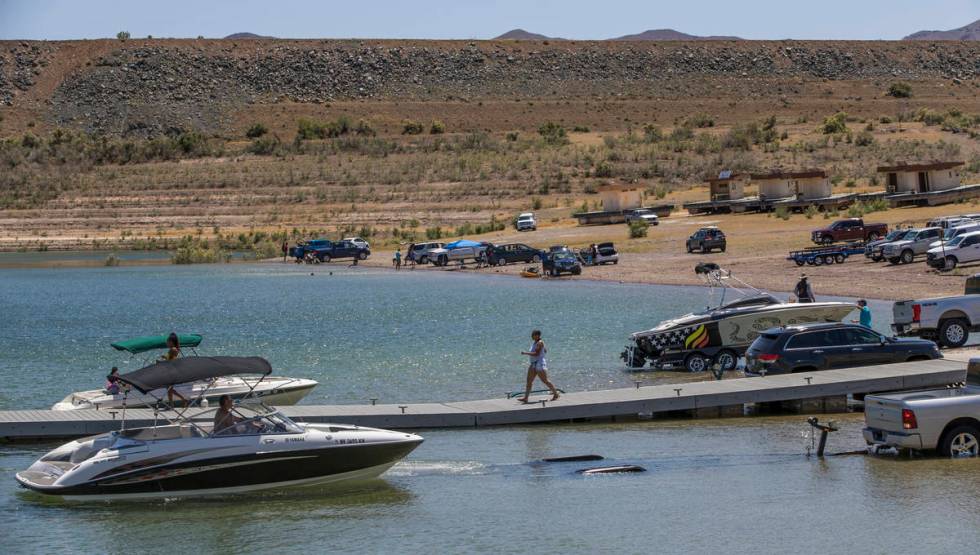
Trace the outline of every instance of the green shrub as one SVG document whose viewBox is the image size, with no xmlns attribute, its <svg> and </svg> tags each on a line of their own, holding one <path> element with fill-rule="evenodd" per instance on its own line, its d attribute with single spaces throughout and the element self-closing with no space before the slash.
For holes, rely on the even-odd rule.
<svg viewBox="0 0 980 555">
<path fill-rule="evenodd" d="M 535 210 L 540 210 L 542 207 L 542 201 L 539 197 L 534 197 L 532 200 L 532 208 Z"/>
<path fill-rule="evenodd" d="M 854 144 L 858 146 L 864 147 L 873 145 L 875 141 L 874 137 L 871 132 L 865 130 L 858 133 L 854 139 Z"/>
<path fill-rule="evenodd" d="M 713 127 L 715 124 L 714 118 L 709 115 L 704 113 L 697 113 L 687 118 L 684 123 L 684 126 L 689 127 L 702 128 Z"/>
<path fill-rule="evenodd" d="M 438 120 L 434 120 L 431 124 L 430 128 L 429 133 L 434 135 L 439 134 L 445 133 L 446 129 L 444 123 Z"/>
<path fill-rule="evenodd" d="M 403 127 L 402 134 L 409 135 L 418 135 L 424 133 L 424 127 L 422 123 L 410 120 L 404 120 L 403 123 Z"/>
<path fill-rule="evenodd" d="M 791 215 L 789 209 L 785 206 L 781 205 L 776 207 L 774 211 L 774 215 L 778 218 L 785 220 L 789 220 Z"/>
<path fill-rule="evenodd" d="M 814 205 L 810 205 L 805 209 L 804 214 L 807 219 L 811 219 L 819 212 L 818 208 Z"/>
<path fill-rule="evenodd" d="M 839 112 L 831 116 L 829 116 L 824 119 L 821 129 L 824 134 L 837 134 L 846 133 L 848 130 L 846 123 L 847 115 L 845 112 Z"/>
<path fill-rule="evenodd" d="M 426 228 L 425 233 L 427 240 L 436 240 L 442 238 L 443 234 L 441 227 L 437 226 L 435 227 Z"/>
<path fill-rule="evenodd" d="M 586 133 L 590 132 L 590 128 L 587 126 L 581 125 L 577 125 L 573 127 L 573 132 L 580 133 Z"/>
<path fill-rule="evenodd" d="M 131 36 L 131 34 L 127 31 L 121 31 L 117 33 L 116 38 L 121 41 L 123 41 L 128 40 Z"/>
<path fill-rule="evenodd" d="M 912 95 L 911 85 L 904 82 L 897 82 L 890 85 L 886 95 L 896 98 L 910 98 Z"/>
<path fill-rule="evenodd" d="M 607 178 L 612 177 L 613 174 L 611 166 L 605 161 L 601 161 L 595 168 L 593 175 L 598 178 Z"/>
<path fill-rule="evenodd" d="M 356 125 L 353 128 L 353 133 L 358 136 L 376 136 L 377 132 L 370 124 L 370 123 L 362 119 L 358 121 Z"/>
<path fill-rule="evenodd" d="M 552 122 L 547 122 L 540 126 L 538 130 L 539 135 L 544 139 L 545 143 L 557 146 L 564 145 L 569 143 L 566 130 L 559 124 Z"/>
<path fill-rule="evenodd" d="M 630 238 L 639 238 L 646 237 L 648 233 L 649 225 L 646 221 L 641 219 L 630 221 L 629 226 L 629 230 Z"/>
<path fill-rule="evenodd" d="M 519 137 L 519 133 L 517 132 L 508 132 L 505 136 L 506 140 L 510 142 L 515 142 L 517 141 Z"/>
<path fill-rule="evenodd" d="M 334 138 L 346 135 L 352 131 L 351 121 L 346 116 L 342 116 L 334 120 L 323 122 L 304 118 L 298 119 L 297 139 L 304 140 Z"/>
<path fill-rule="evenodd" d="M 245 134 L 247 138 L 251 138 L 253 139 L 258 138 L 266 134 L 268 131 L 267 127 L 261 123 L 256 123 L 247 129 Z"/>
<path fill-rule="evenodd" d="M 649 143 L 660 142 L 663 138 L 663 133 L 660 127 L 652 124 L 648 124 L 644 126 L 644 140 Z"/>
<path fill-rule="evenodd" d="M 263 137 L 253 140 L 246 148 L 247 152 L 258 155 L 271 155 L 276 153 L 280 146 L 280 141 L 278 137 L 273 136 L 271 137 Z"/>
<path fill-rule="evenodd" d="M 104 262 L 104 266 L 109 267 L 114 267 L 119 266 L 120 262 L 119 258 L 113 253 L 107 256 Z"/>
</svg>

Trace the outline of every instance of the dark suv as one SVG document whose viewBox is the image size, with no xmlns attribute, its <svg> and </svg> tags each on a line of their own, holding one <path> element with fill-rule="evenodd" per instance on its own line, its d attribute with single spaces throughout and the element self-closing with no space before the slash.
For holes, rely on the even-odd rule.
<svg viewBox="0 0 980 555">
<path fill-rule="evenodd" d="M 542 266 L 545 274 L 552 276 L 558 276 L 565 272 L 574 275 L 580 275 L 582 272 L 582 267 L 575 255 L 566 251 L 549 252 L 544 258 Z"/>
<path fill-rule="evenodd" d="M 726 235 L 718 228 L 713 227 L 704 227 L 700 229 L 688 238 L 686 244 L 687 252 L 691 253 L 697 250 L 703 253 L 708 253 L 712 250 L 718 248 L 721 252 L 725 252 L 727 245 Z"/>
<path fill-rule="evenodd" d="M 492 265 L 503 265 L 516 262 L 532 263 L 537 263 L 541 261 L 543 256 L 541 251 L 524 244 L 504 244 L 502 245 L 493 245 L 487 248 L 489 263 Z"/>
<path fill-rule="evenodd" d="M 789 373 L 942 358 L 935 342 L 916 338 L 906 338 L 886 337 L 866 327 L 854 324 L 836 323 L 818 323 L 797 325 L 766 330 L 759 335 L 746 351 L 746 373 L 760 375 Z"/>
</svg>

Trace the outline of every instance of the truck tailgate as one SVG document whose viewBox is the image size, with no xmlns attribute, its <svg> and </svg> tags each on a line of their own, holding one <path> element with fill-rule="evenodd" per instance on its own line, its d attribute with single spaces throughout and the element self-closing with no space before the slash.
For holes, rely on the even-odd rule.
<svg viewBox="0 0 980 555">
<path fill-rule="evenodd" d="M 895 324 L 909 324 L 913 322 L 913 307 L 914 301 L 910 300 L 905 301 L 898 301 L 893 304 L 893 320 Z"/>
<path fill-rule="evenodd" d="M 899 432 L 903 432 L 902 415 L 903 402 L 898 400 L 889 399 L 871 396 L 866 396 L 864 402 L 865 422 L 867 427 L 882 430 Z"/>
</svg>

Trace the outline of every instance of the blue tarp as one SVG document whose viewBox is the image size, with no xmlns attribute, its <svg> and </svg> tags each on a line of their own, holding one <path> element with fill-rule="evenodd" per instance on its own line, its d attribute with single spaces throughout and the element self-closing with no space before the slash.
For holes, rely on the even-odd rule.
<svg viewBox="0 0 980 555">
<path fill-rule="evenodd" d="M 462 247 L 477 247 L 481 246 L 481 243 L 475 241 L 463 239 L 448 244 L 444 247 L 448 249 L 452 249 Z"/>
</svg>

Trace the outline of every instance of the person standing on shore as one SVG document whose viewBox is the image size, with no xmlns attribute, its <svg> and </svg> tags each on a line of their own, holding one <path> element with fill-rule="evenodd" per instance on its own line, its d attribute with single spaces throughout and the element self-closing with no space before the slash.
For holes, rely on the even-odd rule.
<svg viewBox="0 0 980 555">
<path fill-rule="evenodd" d="M 815 299 L 812 287 L 808 281 L 806 274 L 802 274 L 799 281 L 794 288 L 794 293 L 797 298 L 797 302 L 804 303 L 812 303 Z"/>
<path fill-rule="evenodd" d="M 858 323 L 862 326 L 870 329 L 872 326 L 872 316 L 870 308 L 865 299 L 861 299 L 857 301 L 859 308 L 859 319 L 851 321 L 854 323 Z"/>
<path fill-rule="evenodd" d="M 547 349 L 542 339 L 540 330 L 533 330 L 531 334 L 532 343 L 529 351 L 522 351 L 521 355 L 526 355 L 530 357 L 530 362 L 527 372 L 526 386 L 523 398 L 518 399 L 520 402 L 527 403 L 529 398 L 534 379 L 537 377 L 548 387 L 552 394 L 552 401 L 557 400 L 560 396 L 556 388 L 548 378 L 546 357 Z"/>
<path fill-rule="evenodd" d="M 283 260 L 284 263 L 287 262 L 288 253 L 289 249 L 288 246 L 288 242 L 287 240 L 283 240 L 282 246 Z"/>
<path fill-rule="evenodd" d="M 396 270 L 400 270 L 401 264 L 401 254 L 400 249 L 397 249 L 394 254 L 393 260 L 393 264 Z"/>
</svg>

